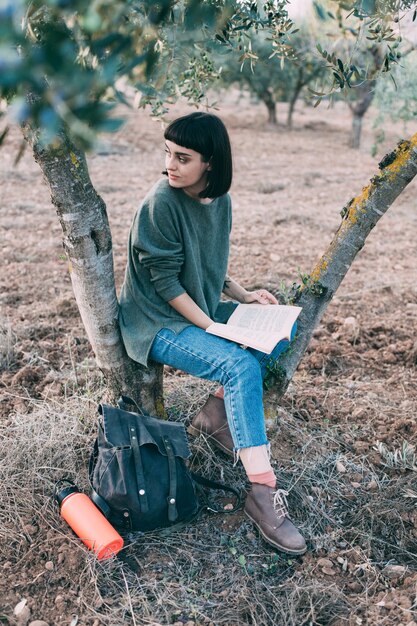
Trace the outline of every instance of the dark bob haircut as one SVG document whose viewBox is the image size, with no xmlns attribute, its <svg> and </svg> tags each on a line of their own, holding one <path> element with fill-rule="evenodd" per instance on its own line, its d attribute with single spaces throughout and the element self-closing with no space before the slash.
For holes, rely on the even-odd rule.
<svg viewBox="0 0 417 626">
<path fill-rule="evenodd" d="M 227 131 L 222 121 L 215 115 L 203 112 L 194 112 L 173 121 L 166 129 L 164 133 L 164 138 L 178 145 L 195 151 L 201 154 L 204 162 L 210 162 L 211 168 L 207 173 L 207 187 L 198 195 L 203 198 L 217 198 L 228 192 L 232 181 L 232 159 L 230 141 Z"/>
</svg>

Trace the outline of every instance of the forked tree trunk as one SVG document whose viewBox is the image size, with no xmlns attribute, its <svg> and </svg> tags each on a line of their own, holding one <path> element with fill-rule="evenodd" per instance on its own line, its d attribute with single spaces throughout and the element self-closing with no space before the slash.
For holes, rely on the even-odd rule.
<svg viewBox="0 0 417 626">
<path fill-rule="evenodd" d="M 379 165 L 381 171 L 372 178 L 369 185 L 363 189 L 360 195 L 352 199 L 342 211 L 342 221 L 340 226 L 328 248 L 311 273 L 308 283 L 301 289 L 295 303 L 303 308 L 299 318 L 298 333 L 291 350 L 281 357 L 277 374 L 277 392 L 283 396 L 310 341 L 314 329 L 319 322 L 333 296 L 341 283 L 357 254 L 362 248 L 369 233 L 402 191 L 417 174 L 417 132 L 410 140 L 400 142 L 395 151 L 385 156 Z"/>
<path fill-rule="evenodd" d="M 162 367 L 155 364 L 147 370 L 128 357 L 123 344 L 118 322 L 118 305 L 115 287 L 111 236 L 105 203 L 92 186 L 84 153 L 77 149 L 63 132 L 62 141 L 58 147 L 44 147 L 40 144 L 36 132 L 25 126 L 23 133 L 33 150 L 34 158 L 41 168 L 59 218 L 63 233 L 63 246 L 68 259 L 71 281 L 80 314 L 99 367 L 105 378 L 110 400 L 114 401 L 121 394 L 129 395 L 147 412 L 163 414 L 162 377 Z"/>
<path fill-rule="evenodd" d="M 99 366 L 103 372 L 113 397 L 123 393 L 130 395 L 145 409 L 151 412 L 163 413 L 162 392 L 162 371 L 159 366 L 146 370 L 130 359 L 124 349 L 117 321 L 117 300 L 115 290 L 111 238 L 105 205 L 92 186 L 84 154 L 76 149 L 66 138 L 59 147 L 46 149 L 41 147 L 29 129 L 24 129 L 25 136 L 33 148 L 35 159 L 40 165 L 51 191 L 52 201 L 56 207 L 63 231 L 63 242 L 70 264 L 70 274 L 78 306 Z M 344 208 L 342 222 L 332 242 L 312 272 L 307 285 L 300 289 L 296 301 L 303 309 L 298 321 L 298 333 L 291 350 L 281 357 L 277 374 L 277 392 L 284 394 L 309 343 L 314 330 L 368 235 L 378 221 L 406 186 L 417 175 L 417 132 L 410 140 L 401 142 L 395 151 L 387 155 L 380 164 L 381 171 L 362 192 Z"/>
</svg>

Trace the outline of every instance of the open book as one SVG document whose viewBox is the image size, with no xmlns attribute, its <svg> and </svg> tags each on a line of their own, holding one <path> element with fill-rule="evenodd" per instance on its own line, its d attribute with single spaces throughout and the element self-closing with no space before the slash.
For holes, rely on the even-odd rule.
<svg viewBox="0 0 417 626">
<path fill-rule="evenodd" d="M 214 323 L 207 328 L 206 332 L 234 341 L 245 346 L 251 347 L 270 355 L 277 343 L 283 340 L 290 341 L 292 329 L 297 318 L 301 311 L 301 307 L 283 305 L 239 304 L 226 324 Z"/>
</svg>

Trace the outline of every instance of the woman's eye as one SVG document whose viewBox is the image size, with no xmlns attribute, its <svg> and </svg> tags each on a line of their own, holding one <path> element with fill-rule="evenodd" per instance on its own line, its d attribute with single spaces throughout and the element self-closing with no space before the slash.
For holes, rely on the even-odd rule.
<svg viewBox="0 0 417 626">
<path fill-rule="evenodd" d="M 186 159 L 183 157 L 178 157 L 178 160 L 182 163 L 186 163 Z"/>
</svg>

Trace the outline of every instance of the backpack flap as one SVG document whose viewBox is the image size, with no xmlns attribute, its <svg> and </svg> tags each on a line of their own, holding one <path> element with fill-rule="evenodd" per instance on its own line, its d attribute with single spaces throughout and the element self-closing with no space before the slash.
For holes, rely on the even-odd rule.
<svg viewBox="0 0 417 626">
<path fill-rule="evenodd" d="M 184 425 L 176 422 L 171 422 L 146 415 L 141 416 L 135 413 L 106 405 L 100 404 L 99 411 L 103 417 L 103 426 L 105 438 L 111 446 L 117 447 L 122 446 L 131 445 L 130 436 L 130 428 L 135 428 L 138 438 L 138 445 L 153 444 L 157 446 L 160 454 L 167 456 L 165 441 L 169 440 L 171 444 L 173 455 L 187 460 L 191 455 Z"/>
</svg>

